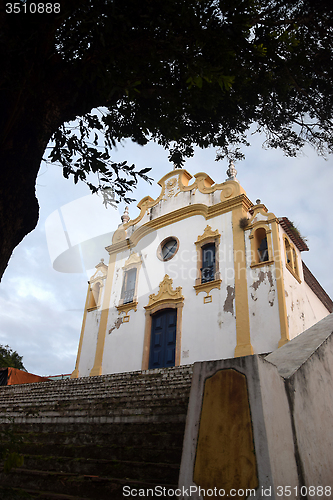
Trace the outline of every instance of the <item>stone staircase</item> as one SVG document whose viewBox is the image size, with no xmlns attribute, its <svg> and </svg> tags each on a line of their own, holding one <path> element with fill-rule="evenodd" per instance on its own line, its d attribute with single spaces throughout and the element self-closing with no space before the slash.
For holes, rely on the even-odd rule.
<svg viewBox="0 0 333 500">
<path fill-rule="evenodd" d="M 54 500 L 114 500 L 135 497 L 139 490 L 153 489 L 157 486 L 172 490 L 177 487 L 188 401 L 192 375 L 192 365 L 178 367 L 50 382 L 45 382 L 4 387 L 0 387 L 0 433 L 12 428 L 16 438 L 23 439 L 19 449 L 24 456 L 24 465 L 5 474 L 1 466 L 0 470 L 0 499 L 23 498 Z M 154 495 L 150 490 L 148 498 L 162 498 Z"/>
</svg>

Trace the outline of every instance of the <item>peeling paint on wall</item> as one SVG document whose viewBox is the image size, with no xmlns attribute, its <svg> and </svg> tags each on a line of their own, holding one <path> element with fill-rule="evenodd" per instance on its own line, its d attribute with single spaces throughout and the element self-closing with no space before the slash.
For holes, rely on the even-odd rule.
<svg viewBox="0 0 333 500">
<path fill-rule="evenodd" d="M 266 276 L 270 286 L 268 293 L 268 302 L 271 307 L 274 305 L 276 291 L 274 287 L 274 282 L 273 278 L 272 271 L 267 271 L 267 273 L 260 271 L 259 274 L 258 278 L 250 287 L 254 289 L 254 293 L 251 293 L 251 297 L 253 301 L 257 301 L 259 299 L 258 298 L 255 292 L 257 291 L 260 285 L 261 284 L 265 282 L 265 280 Z"/>
<path fill-rule="evenodd" d="M 264 282 L 265 278 L 265 273 L 262 271 L 259 272 L 258 280 L 254 282 L 253 283 L 251 286 L 256 292 L 260 285 L 260 284 Z"/>
<path fill-rule="evenodd" d="M 119 328 L 121 325 L 123 321 L 122 322 L 122 318 L 118 318 L 115 322 L 113 327 L 110 328 L 108 333 L 111 334 L 114 329 L 119 329 Z"/>
<path fill-rule="evenodd" d="M 269 271 L 267 273 L 267 277 L 269 281 L 270 285 L 270 286 L 272 289 L 274 285 L 272 273 L 273 272 Z"/>
<path fill-rule="evenodd" d="M 268 293 L 268 301 L 270 306 L 272 307 L 274 305 L 275 295 L 275 289 L 270 288 L 269 292 Z"/>
<path fill-rule="evenodd" d="M 235 288 L 229 285 L 227 287 L 227 296 L 224 303 L 224 307 L 223 308 L 224 312 L 230 312 L 233 316 L 234 314 L 234 309 L 233 302 L 235 298 Z"/>
</svg>

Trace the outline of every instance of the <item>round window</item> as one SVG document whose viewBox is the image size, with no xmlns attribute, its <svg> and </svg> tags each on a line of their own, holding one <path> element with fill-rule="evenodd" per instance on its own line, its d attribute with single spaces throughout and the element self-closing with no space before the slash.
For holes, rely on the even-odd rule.
<svg viewBox="0 0 333 500">
<path fill-rule="evenodd" d="M 157 255 L 160 260 L 167 261 L 171 259 L 176 253 L 178 250 L 179 246 L 179 242 L 177 238 L 175 237 L 169 237 L 164 240 L 161 244 L 158 249 Z"/>
</svg>

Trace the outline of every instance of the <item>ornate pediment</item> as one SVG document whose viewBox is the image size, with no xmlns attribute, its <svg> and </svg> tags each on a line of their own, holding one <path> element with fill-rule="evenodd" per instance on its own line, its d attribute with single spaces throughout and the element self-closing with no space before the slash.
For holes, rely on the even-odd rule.
<svg viewBox="0 0 333 500">
<path fill-rule="evenodd" d="M 99 263 L 95 266 L 96 270 L 96 271 L 91 277 L 89 281 L 90 283 L 94 283 L 96 281 L 103 280 L 106 278 L 108 269 L 108 266 L 104 264 L 104 259 L 101 259 L 101 262 Z"/>
<path fill-rule="evenodd" d="M 145 306 L 145 309 L 148 310 L 160 304 L 169 302 L 176 303 L 181 302 L 185 299 L 182 294 L 182 287 L 178 287 L 174 290 L 172 286 L 173 280 L 166 274 L 162 281 L 159 285 L 159 292 L 156 294 L 151 294 L 149 297 L 149 301 L 147 306 Z"/>
<path fill-rule="evenodd" d="M 124 268 L 125 268 L 132 267 L 130 266 L 136 267 L 139 265 L 141 265 L 141 256 L 136 253 L 132 253 L 125 262 Z"/>
<path fill-rule="evenodd" d="M 204 240 L 211 239 L 218 239 L 219 242 L 220 238 L 220 234 L 217 228 L 214 232 L 212 229 L 210 225 L 207 225 L 205 229 L 203 234 L 198 236 L 197 241 L 194 243 L 198 244 L 201 244 Z"/>
</svg>

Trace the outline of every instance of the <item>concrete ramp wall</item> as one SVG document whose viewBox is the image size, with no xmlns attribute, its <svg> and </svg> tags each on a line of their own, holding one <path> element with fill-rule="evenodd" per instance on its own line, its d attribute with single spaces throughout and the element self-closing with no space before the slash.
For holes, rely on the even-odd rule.
<svg viewBox="0 0 333 500">
<path fill-rule="evenodd" d="M 328 485 L 332 487 L 331 494 L 333 498 L 333 314 L 331 314 L 281 348 L 267 356 L 264 360 L 276 366 L 279 374 L 284 381 L 285 390 L 288 400 L 294 439 L 298 470 L 300 481 L 309 489 L 311 485 Z"/>
<path fill-rule="evenodd" d="M 194 365 L 193 378 L 187 417 L 179 484 L 183 498 L 231 497 L 236 499 L 255 498 L 289 499 L 309 498 L 330 498 L 333 494 L 333 341 L 333 315 L 330 315 L 314 326 L 281 348 L 267 356 L 257 355 L 225 360 L 198 363 Z"/>
</svg>

